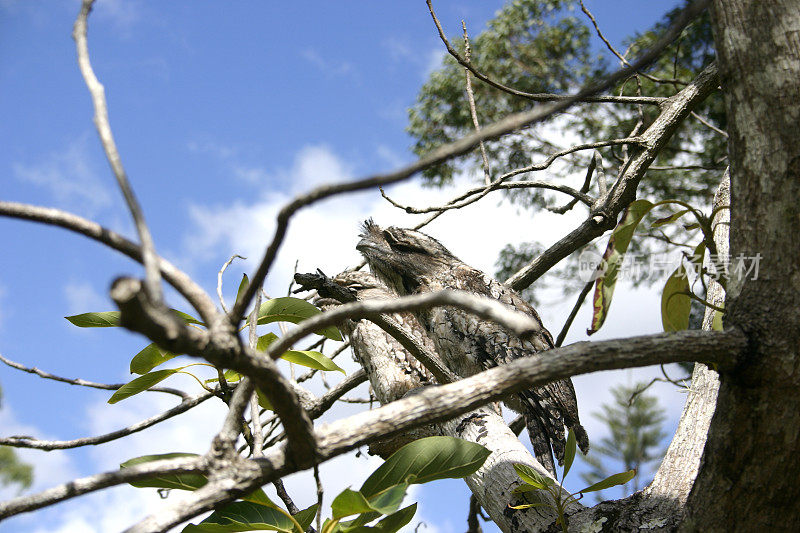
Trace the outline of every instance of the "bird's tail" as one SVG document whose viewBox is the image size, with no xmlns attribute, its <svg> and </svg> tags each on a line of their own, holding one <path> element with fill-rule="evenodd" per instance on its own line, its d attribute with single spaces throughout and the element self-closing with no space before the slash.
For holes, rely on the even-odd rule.
<svg viewBox="0 0 800 533">
<path fill-rule="evenodd" d="M 525 421 L 534 453 L 539 463 L 555 477 L 556 475 L 554 458 L 547 429 L 541 423 L 538 416 L 525 415 Z"/>
<path fill-rule="evenodd" d="M 589 447 L 589 442 L 588 435 L 586 431 L 581 424 L 577 423 L 571 427 L 575 435 L 577 444 L 582 453 L 585 455 L 588 453 Z"/>
</svg>

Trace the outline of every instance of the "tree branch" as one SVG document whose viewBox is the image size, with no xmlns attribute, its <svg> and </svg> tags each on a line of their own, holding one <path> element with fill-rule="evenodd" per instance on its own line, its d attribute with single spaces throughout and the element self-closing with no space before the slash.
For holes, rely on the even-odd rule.
<svg viewBox="0 0 800 533">
<path fill-rule="evenodd" d="M 624 168 L 619 178 L 607 193 L 591 210 L 588 218 L 574 230 L 549 248 L 507 280 L 506 283 L 516 290 L 524 289 L 564 258 L 615 226 L 619 214 L 635 197 L 637 187 L 649 166 L 677 128 L 695 106 L 700 103 L 718 87 L 718 74 L 716 65 L 712 63 L 694 80 L 680 92 L 669 98 L 660 115 L 640 137 L 644 146 L 637 147 Z"/>
<path fill-rule="evenodd" d="M 160 274 L 159 261 L 150 232 L 145 221 L 142 210 L 130 185 L 114 140 L 109 120 L 104 88 L 95 75 L 90 62 L 87 39 L 88 19 L 95 0 L 83 0 L 80 10 L 73 27 L 73 39 L 75 40 L 79 67 L 91 96 L 95 110 L 94 121 L 105 153 L 133 219 L 142 246 L 147 288 L 154 302 L 162 302 L 163 298 L 160 283 L 161 279 Z"/>
<path fill-rule="evenodd" d="M 22 219 L 60 227 L 88 237 L 117 251 L 140 263 L 143 261 L 141 247 L 122 236 L 94 222 L 62 210 L 12 202 L 0 201 L 0 216 Z M 167 282 L 177 290 L 193 307 L 207 324 L 213 324 L 218 314 L 217 310 L 213 302 L 201 287 L 194 282 L 191 278 L 164 258 L 159 258 L 159 267 Z"/>
<path fill-rule="evenodd" d="M 31 448 L 49 451 L 59 449 L 75 448 L 90 445 L 97 445 L 125 437 L 185 412 L 214 396 L 212 392 L 204 392 L 198 395 L 184 399 L 180 404 L 159 414 L 122 429 L 94 437 L 88 437 L 64 441 L 46 441 L 24 436 L 0 438 L 0 445 L 24 448 Z"/>
<path fill-rule="evenodd" d="M 73 385 L 104 390 L 117 390 L 126 384 L 125 383 L 111 384 L 96 383 L 78 378 L 74 379 L 61 377 L 44 371 L 36 367 L 27 367 L 19 363 L 9 360 L 0 353 L 0 361 L 9 366 L 18 370 L 36 375 L 44 379 L 48 379 Z M 190 399 L 190 396 L 182 390 L 165 387 L 151 387 L 148 391 L 170 394 L 180 397 L 185 401 Z"/>
</svg>

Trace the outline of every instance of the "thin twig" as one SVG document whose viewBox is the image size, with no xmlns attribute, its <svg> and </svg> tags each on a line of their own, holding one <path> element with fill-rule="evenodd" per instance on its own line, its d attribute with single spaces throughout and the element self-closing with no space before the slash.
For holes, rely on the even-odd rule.
<svg viewBox="0 0 800 533">
<path fill-rule="evenodd" d="M 477 115 L 475 100 L 472 86 L 470 70 L 465 67 L 466 92 L 468 99 L 470 112 L 474 128 L 476 132 L 480 131 L 479 121 Z M 484 142 L 482 140 L 479 145 L 483 164 L 484 178 L 486 185 L 492 183 L 489 164 Z M 471 49 L 465 23 L 462 19 L 462 24 L 465 47 L 465 58 L 468 63 L 470 60 Z"/>
<path fill-rule="evenodd" d="M 228 311 L 223 294 L 222 288 L 223 280 L 223 275 L 232 262 L 237 258 L 244 260 L 247 258 L 237 254 L 233 254 L 224 264 L 218 273 L 217 280 L 217 293 L 220 304 L 222 308 L 227 315 Z"/>
<path fill-rule="evenodd" d="M 474 65 L 459 54 L 446 37 L 443 29 L 434 11 L 430 0 L 426 0 L 431 15 L 440 37 L 448 52 L 456 61 L 471 72 L 477 78 L 495 88 L 512 95 L 538 102 L 562 101 L 567 97 L 563 95 L 544 93 L 529 93 L 506 86 L 493 80 L 479 71 Z M 605 96 L 594 96 L 587 94 L 579 100 L 583 102 L 598 102 L 632 104 L 643 103 L 654 105 L 659 105 L 665 100 L 660 97 L 627 97 Z"/>
<path fill-rule="evenodd" d="M 623 54 L 620 54 L 611 44 L 602 33 L 595 18 L 589 10 L 585 7 L 583 0 L 579 0 L 582 10 L 588 17 L 592 23 L 598 36 L 612 53 L 626 66 L 630 66 L 630 64 Z M 686 85 L 687 82 L 677 79 L 663 79 L 641 72 L 638 73 L 642 75 L 651 81 L 659 83 L 680 84 Z"/>
<path fill-rule="evenodd" d="M 692 110 L 691 116 L 713 131 L 717 133 L 727 139 L 730 137 L 727 132 L 719 128 L 712 124 L 709 120 L 693 111 Z"/>
<path fill-rule="evenodd" d="M 506 182 L 510 178 L 525 173 L 545 170 L 557 159 L 565 155 L 578 151 L 623 144 L 639 144 L 642 140 L 636 136 L 622 139 L 616 139 L 578 145 L 562 150 L 547 157 L 544 162 L 516 169 L 500 176 L 487 186 L 478 187 L 466 191 L 446 204 L 439 206 L 432 206 L 424 208 L 416 208 L 399 204 L 390 198 L 381 190 L 382 196 L 394 206 L 403 210 L 410 214 L 422 214 L 431 212 L 462 208 L 481 199 L 494 190 L 524 188 L 543 188 L 565 193 L 590 206 L 595 200 L 584 193 L 570 187 L 541 181 L 528 181 Z"/>
<path fill-rule="evenodd" d="M 159 414 L 125 428 L 94 437 L 87 437 L 64 441 L 50 441 L 40 440 L 25 436 L 14 436 L 0 439 L 0 445 L 24 448 L 31 448 L 49 451 L 59 449 L 68 449 L 91 445 L 96 445 L 122 438 L 155 425 L 163 421 L 185 412 L 214 396 L 214 392 L 204 392 L 198 395 L 187 398 L 178 405 Z"/>
<path fill-rule="evenodd" d="M 597 164 L 597 151 L 595 151 L 589 163 L 583 184 L 579 192 L 584 194 L 589 191 L 591 184 L 591 179 Z M 546 208 L 550 211 L 556 214 L 564 214 L 573 208 L 578 203 L 578 198 L 575 197 L 563 206 L 558 208 Z M 591 208 L 591 203 L 587 204 Z"/>
<path fill-rule="evenodd" d="M 125 383 L 109 384 L 98 383 L 85 380 L 80 378 L 72 379 L 59 376 L 43 371 L 36 367 L 27 367 L 19 363 L 9 360 L 0 354 L 0 361 L 11 367 L 21 371 L 36 375 L 42 378 L 61 382 L 74 385 L 105 390 L 117 390 L 126 384 Z M 165 393 L 174 395 L 180 397 L 184 401 L 192 398 L 185 392 L 178 389 L 163 387 L 153 387 L 148 389 L 148 391 Z"/>
<path fill-rule="evenodd" d="M 560 347 L 562 344 L 579 310 L 595 282 L 594 280 L 591 280 L 585 284 L 559 334 L 555 342 L 555 347 Z"/>
<path fill-rule="evenodd" d="M 83 0 L 79 13 L 74 24 L 73 35 L 76 45 L 78 64 L 92 99 L 94 107 L 94 122 L 107 158 L 132 217 L 142 245 L 143 263 L 145 269 L 147 290 L 154 302 L 161 303 L 163 298 L 160 282 L 161 281 L 159 261 L 149 229 L 146 224 L 142 210 L 130 185 L 114 140 L 109 120 L 104 88 L 97 78 L 91 66 L 87 40 L 88 18 L 95 0 Z"/>
</svg>

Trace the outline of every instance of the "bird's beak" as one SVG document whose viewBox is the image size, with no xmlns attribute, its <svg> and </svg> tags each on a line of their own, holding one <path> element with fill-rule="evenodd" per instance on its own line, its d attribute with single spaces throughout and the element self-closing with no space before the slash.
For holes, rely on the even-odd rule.
<svg viewBox="0 0 800 533">
<path fill-rule="evenodd" d="M 366 238 L 362 238 L 359 242 L 356 247 L 359 252 L 363 252 L 367 251 L 371 249 L 377 249 L 377 246 L 370 240 Z"/>
</svg>

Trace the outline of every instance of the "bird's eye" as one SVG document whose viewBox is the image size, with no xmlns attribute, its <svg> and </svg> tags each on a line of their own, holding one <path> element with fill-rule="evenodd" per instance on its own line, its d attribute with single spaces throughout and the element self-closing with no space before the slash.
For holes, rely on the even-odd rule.
<svg viewBox="0 0 800 533">
<path fill-rule="evenodd" d="M 390 232 L 385 230 L 383 233 L 385 240 L 392 250 L 402 253 L 424 253 L 426 251 L 406 241 L 403 241 L 399 239 Z"/>
</svg>

